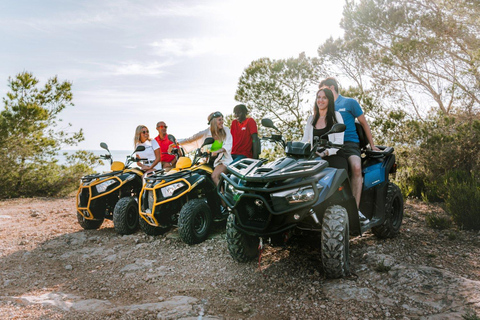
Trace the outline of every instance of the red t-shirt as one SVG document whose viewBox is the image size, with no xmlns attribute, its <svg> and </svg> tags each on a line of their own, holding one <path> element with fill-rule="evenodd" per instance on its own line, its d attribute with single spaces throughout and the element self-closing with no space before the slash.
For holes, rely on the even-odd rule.
<svg viewBox="0 0 480 320">
<path fill-rule="evenodd" d="M 231 128 L 231 132 L 233 140 L 232 154 L 240 155 L 244 155 L 249 158 L 253 158 L 252 145 L 252 140 L 251 135 L 257 133 L 258 133 L 257 128 L 256 121 L 252 118 L 247 118 L 241 123 L 236 119 L 232 121 Z"/>
<path fill-rule="evenodd" d="M 155 139 L 158 143 L 160 147 L 161 155 L 161 161 L 164 162 L 170 162 L 174 160 L 175 158 L 175 156 L 167 153 L 169 145 L 173 143 L 173 142 L 168 139 L 168 136 L 165 136 L 165 139 L 161 140 L 160 136 L 157 136 Z"/>
</svg>

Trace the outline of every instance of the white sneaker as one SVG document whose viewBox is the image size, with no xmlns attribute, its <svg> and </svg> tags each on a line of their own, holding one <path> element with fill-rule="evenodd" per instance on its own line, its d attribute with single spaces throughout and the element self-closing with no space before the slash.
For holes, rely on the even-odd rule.
<svg viewBox="0 0 480 320">
<path fill-rule="evenodd" d="M 370 220 L 365 216 L 360 212 L 362 211 L 358 211 L 358 213 L 361 225 L 365 225 L 370 223 Z"/>
</svg>

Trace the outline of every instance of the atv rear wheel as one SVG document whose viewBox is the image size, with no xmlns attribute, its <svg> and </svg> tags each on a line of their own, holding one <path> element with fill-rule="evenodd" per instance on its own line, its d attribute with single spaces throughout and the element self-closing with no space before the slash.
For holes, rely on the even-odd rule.
<svg viewBox="0 0 480 320">
<path fill-rule="evenodd" d="M 260 238 L 241 233 L 235 228 L 233 223 L 234 219 L 234 215 L 230 214 L 227 219 L 226 230 L 226 236 L 228 249 L 233 259 L 239 262 L 247 262 L 252 260 L 258 256 L 258 251 L 259 239 Z"/>
<path fill-rule="evenodd" d="M 180 211 L 178 222 L 178 231 L 181 239 L 188 244 L 195 244 L 203 242 L 206 239 L 211 228 L 212 220 L 212 214 L 208 205 L 204 199 L 194 199 L 187 202 Z"/>
<path fill-rule="evenodd" d="M 113 214 L 113 220 L 115 231 L 120 234 L 125 235 L 134 233 L 138 229 L 139 219 L 139 212 L 138 204 L 134 197 L 124 197 L 119 200 L 115 206 Z"/>
<path fill-rule="evenodd" d="M 102 224 L 104 220 L 105 219 L 97 220 L 89 220 L 84 218 L 81 214 L 77 213 L 77 218 L 78 222 L 83 229 L 87 230 L 94 229 L 98 229 Z"/>
<path fill-rule="evenodd" d="M 328 207 L 323 218 L 321 240 L 321 251 L 323 268 L 327 278 L 339 278 L 348 275 L 349 271 L 349 225 L 348 214 L 345 208 L 338 205 Z"/>
<path fill-rule="evenodd" d="M 396 185 L 390 181 L 387 188 L 387 196 L 385 210 L 385 219 L 382 225 L 372 228 L 372 232 L 378 237 L 383 239 L 395 237 L 399 232 L 401 224 L 402 224 L 404 207 L 403 197 L 401 193 L 400 188 Z"/>
<path fill-rule="evenodd" d="M 139 217 L 139 225 L 141 230 L 146 234 L 151 236 L 155 236 L 160 235 L 164 233 L 168 230 L 168 228 L 162 227 L 153 226 L 151 225 L 146 221 L 143 218 Z"/>
</svg>

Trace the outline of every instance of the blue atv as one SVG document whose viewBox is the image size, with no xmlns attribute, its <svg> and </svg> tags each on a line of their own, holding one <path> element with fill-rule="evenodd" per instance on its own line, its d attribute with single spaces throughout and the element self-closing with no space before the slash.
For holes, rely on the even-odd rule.
<svg viewBox="0 0 480 320">
<path fill-rule="evenodd" d="M 330 147 L 342 148 L 342 145 L 334 145 L 326 139 L 317 139 L 312 143 L 294 142 L 285 143 L 281 135 L 277 134 L 262 139 L 282 144 L 285 150 L 286 156 L 268 163 L 263 159 L 243 159 L 229 166 L 227 174 L 223 174 L 217 190 L 220 196 L 232 212 L 227 219 L 226 233 L 229 252 L 237 262 L 247 262 L 257 257 L 259 252 L 258 247 L 266 239 L 282 238 L 299 229 L 301 230 L 321 233 L 321 255 L 323 268 L 327 278 L 338 278 L 350 274 L 349 257 L 349 235 L 360 235 L 369 229 L 378 237 L 385 238 L 393 237 L 398 234 L 403 218 L 403 198 L 399 188 L 389 180 L 389 174 L 394 173 L 396 168 L 394 150 L 390 147 L 380 147 L 381 152 L 367 151 L 364 143 L 362 162 L 364 181 L 360 208 L 358 208 L 352 194 L 347 170 L 331 168 L 326 160 L 316 160 L 315 152 Z M 335 124 L 326 135 L 345 131 L 345 124 Z M 358 209 L 371 221 L 365 225 L 360 224 Z M 278 130 L 269 119 L 262 119 L 262 125 Z M 361 140 L 364 135 L 360 132 Z"/>
</svg>

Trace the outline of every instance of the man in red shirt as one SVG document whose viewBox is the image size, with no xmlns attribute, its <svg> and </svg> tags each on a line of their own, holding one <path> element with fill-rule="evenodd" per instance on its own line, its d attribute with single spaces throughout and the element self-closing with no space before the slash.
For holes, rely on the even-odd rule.
<svg viewBox="0 0 480 320">
<path fill-rule="evenodd" d="M 167 134 L 167 126 L 163 120 L 157 123 L 156 129 L 158 130 L 159 134 L 155 139 L 158 143 L 160 147 L 162 168 L 168 171 L 175 166 L 177 160 L 175 155 L 169 154 L 168 151 L 170 145 L 174 145 L 174 142 L 170 141 Z"/>
<path fill-rule="evenodd" d="M 250 117 L 247 118 L 247 109 L 244 104 L 240 104 L 234 107 L 234 115 L 236 119 L 232 121 L 231 128 L 231 133 L 233 138 L 232 157 L 235 162 L 244 158 L 251 158 L 258 159 L 260 148 L 258 137 L 257 125 L 254 119 Z"/>
</svg>

